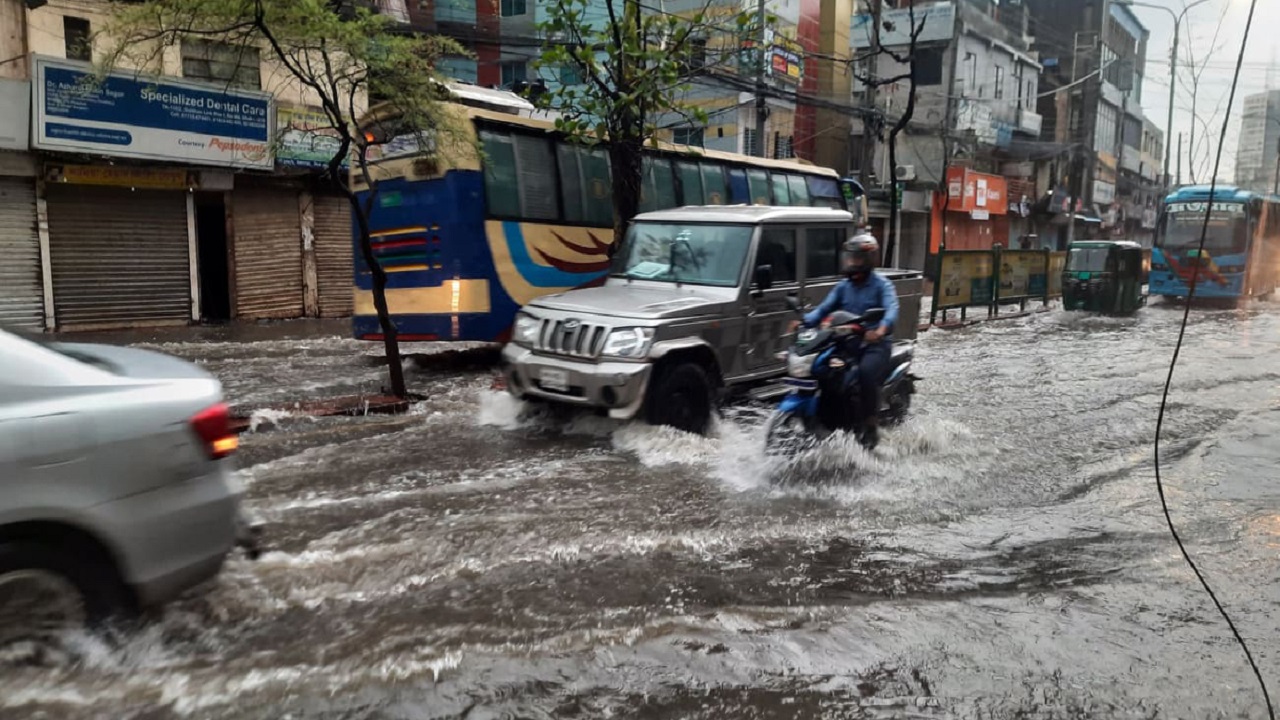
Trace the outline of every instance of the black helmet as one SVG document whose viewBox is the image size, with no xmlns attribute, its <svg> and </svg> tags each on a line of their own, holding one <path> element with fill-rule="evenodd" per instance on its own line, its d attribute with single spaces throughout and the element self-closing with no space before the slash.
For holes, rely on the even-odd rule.
<svg viewBox="0 0 1280 720">
<path fill-rule="evenodd" d="M 859 279 L 865 278 L 877 265 L 879 254 L 879 243 L 869 232 L 861 231 L 845 242 L 842 249 L 841 262 L 844 271 L 850 278 Z"/>
</svg>

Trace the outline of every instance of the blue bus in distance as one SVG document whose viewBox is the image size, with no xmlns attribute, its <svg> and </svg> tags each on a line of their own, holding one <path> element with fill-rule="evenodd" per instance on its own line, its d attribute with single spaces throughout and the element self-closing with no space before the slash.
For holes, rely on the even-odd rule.
<svg viewBox="0 0 1280 720">
<path fill-rule="evenodd" d="M 1231 186 L 1219 186 L 1211 192 L 1210 186 L 1188 186 L 1167 195 L 1158 227 L 1149 278 L 1149 294 L 1180 298 L 1189 298 L 1193 281 L 1195 297 L 1207 299 L 1237 299 L 1269 295 L 1275 292 L 1280 276 L 1280 198 L 1262 195 Z M 1209 222 L 1202 252 L 1200 248 L 1201 233 L 1205 230 L 1206 216 Z"/>
</svg>

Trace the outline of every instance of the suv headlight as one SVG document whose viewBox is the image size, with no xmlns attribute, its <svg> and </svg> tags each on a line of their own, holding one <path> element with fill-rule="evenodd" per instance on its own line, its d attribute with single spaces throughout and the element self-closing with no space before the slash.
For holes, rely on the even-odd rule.
<svg viewBox="0 0 1280 720">
<path fill-rule="evenodd" d="M 646 356 L 652 343 L 654 332 L 653 328 L 624 328 L 614 330 L 610 333 L 601 352 L 602 356 L 625 358 L 642 358 Z"/>
<path fill-rule="evenodd" d="M 541 320 L 525 313 L 517 313 L 512 338 L 513 342 L 521 346 L 530 347 L 536 344 L 542 325 Z"/>
</svg>

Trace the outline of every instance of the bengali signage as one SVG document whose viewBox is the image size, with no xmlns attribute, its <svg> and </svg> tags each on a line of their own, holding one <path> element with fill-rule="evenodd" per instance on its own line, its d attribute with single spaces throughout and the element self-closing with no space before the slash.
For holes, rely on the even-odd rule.
<svg viewBox="0 0 1280 720">
<path fill-rule="evenodd" d="M 986 251 L 945 251 L 941 254 L 940 267 L 940 285 L 936 309 L 960 307 L 975 305 L 988 305 L 992 302 L 994 280 L 993 253 Z"/>
<path fill-rule="evenodd" d="M 310 168 L 325 168 L 340 151 L 341 143 L 337 132 L 327 114 L 316 109 L 279 106 L 276 111 L 277 131 L 276 162 L 281 165 Z M 349 167 L 349 157 L 343 159 L 342 168 Z"/>
<path fill-rule="evenodd" d="M 202 83 L 117 72 L 100 79 L 89 64 L 38 56 L 34 57 L 33 145 L 39 149 L 230 167 L 272 169 L 271 134 L 274 124 L 274 109 L 270 93 L 239 91 Z"/>
<path fill-rule="evenodd" d="M 795 41 L 780 35 L 775 35 L 770 50 L 770 63 L 768 67 L 769 73 L 772 77 L 794 83 L 799 83 L 803 76 L 803 48 Z"/>
<path fill-rule="evenodd" d="M 183 169 L 96 165 L 50 165 L 45 168 L 45 181 L 51 183 L 127 187 L 140 189 L 183 190 L 199 187 L 199 172 Z"/>
</svg>

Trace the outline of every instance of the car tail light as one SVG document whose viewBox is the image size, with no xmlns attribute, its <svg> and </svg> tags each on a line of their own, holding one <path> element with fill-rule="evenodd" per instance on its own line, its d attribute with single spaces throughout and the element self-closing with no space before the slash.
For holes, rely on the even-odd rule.
<svg viewBox="0 0 1280 720">
<path fill-rule="evenodd" d="M 225 458 L 238 448 L 238 437 L 231 428 L 229 407 L 225 404 L 220 403 L 204 410 L 192 417 L 190 422 L 193 429 L 204 444 L 206 452 L 211 459 Z"/>
</svg>

